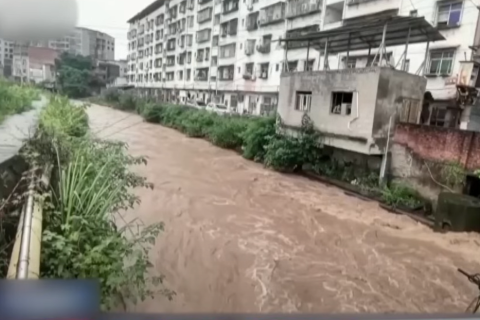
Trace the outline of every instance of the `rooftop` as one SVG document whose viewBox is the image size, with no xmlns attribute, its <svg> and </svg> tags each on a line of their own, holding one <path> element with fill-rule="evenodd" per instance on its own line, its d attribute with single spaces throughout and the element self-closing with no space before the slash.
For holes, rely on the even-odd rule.
<svg viewBox="0 0 480 320">
<path fill-rule="evenodd" d="M 135 21 L 143 18 L 156 10 L 164 5 L 165 1 L 166 0 L 156 0 L 134 16 L 127 21 L 127 23 L 131 23 L 135 22 Z"/>
<path fill-rule="evenodd" d="M 379 13 L 355 18 L 345 19 L 342 27 L 337 28 L 324 31 L 307 33 L 299 36 L 294 35 L 290 38 L 280 39 L 281 42 L 303 42 L 302 46 L 313 46 L 323 48 L 328 41 L 328 54 L 336 53 L 380 47 L 382 40 L 384 26 L 387 26 L 385 37 L 385 47 L 404 45 L 407 41 L 408 36 L 408 44 L 421 43 L 429 41 L 440 41 L 446 39 L 433 26 L 422 17 L 399 16 L 391 10 L 387 10 Z"/>
</svg>

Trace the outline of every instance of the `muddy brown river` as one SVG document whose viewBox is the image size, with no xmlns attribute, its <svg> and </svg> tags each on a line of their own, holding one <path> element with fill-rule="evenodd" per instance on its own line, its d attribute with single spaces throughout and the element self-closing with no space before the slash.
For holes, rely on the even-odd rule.
<svg viewBox="0 0 480 320">
<path fill-rule="evenodd" d="M 128 218 L 139 218 L 145 223 L 164 221 L 166 230 L 161 234 L 151 255 L 156 271 L 165 275 L 168 287 L 178 293 L 172 302 L 160 296 L 133 307 L 131 311 L 146 312 L 354 312 L 462 312 L 476 292 L 474 286 L 456 272 L 456 267 L 480 272 L 480 236 L 473 234 L 438 234 L 406 217 L 394 215 L 379 208 L 378 204 L 347 196 L 342 190 L 300 177 L 279 174 L 247 160 L 233 152 L 218 148 L 202 140 L 189 138 L 178 132 L 161 126 L 142 122 L 141 117 L 99 106 L 92 106 L 89 110 L 92 129 L 103 137 L 128 142 L 131 154 L 148 156 L 148 166 L 137 169 L 156 185 L 154 190 L 138 190 L 143 203 L 128 214 Z"/>
</svg>

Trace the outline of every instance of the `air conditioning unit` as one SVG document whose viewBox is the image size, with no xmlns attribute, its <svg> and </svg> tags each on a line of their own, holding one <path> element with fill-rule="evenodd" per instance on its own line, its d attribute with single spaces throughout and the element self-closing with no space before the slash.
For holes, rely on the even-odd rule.
<svg viewBox="0 0 480 320">
<path fill-rule="evenodd" d="M 248 4 L 247 6 L 247 10 L 252 11 L 253 9 L 253 5 L 252 4 Z"/>
</svg>

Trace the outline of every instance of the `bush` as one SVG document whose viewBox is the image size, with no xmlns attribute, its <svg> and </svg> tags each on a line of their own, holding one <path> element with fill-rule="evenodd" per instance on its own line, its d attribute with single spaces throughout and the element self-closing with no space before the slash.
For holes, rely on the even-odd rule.
<svg viewBox="0 0 480 320">
<path fill-rule="evenodd" d="M 98 140 L 88 132 L 88 119 L 84 108 L 80 108 L 70 104 L 66 98 L 54 97 L 41 114 L 39 129 L 36 136 L 28 143 L 32 160 L 39 164 L 43 158 L 55 159 L 55 168 L 51 182 L 52 189 L 50 193 L 44 196 L 44 225 L 41 258 L 41 277 L 61 279 L 82 278 L 99 278 L 102 295 L 102 309 L 109 311 L 128 300 L 134 303 L 153 295 L 158 290 L 155 286 L 163 282 L 163 275 L 154 275 L 148 254 L 158 235 L 163 229 L 162 223 L 145 226 L 140 222 L 136 223 L 125 221 L 121 212 L 138 204 L 140 200 L 132 191 L 138 187 L 154 187 L 142 177 L 129 170 L 133 165 L 146 164 L 145 158 L 129 156 L 125 143 Z M 174 293 L 160 286 L 160 292 L 171 298 Z M 53 153 L 48 157 L 44 157 L 47 152 Z"/>
<path fill-rule="evenodd" d="M 18 114 L 26 111 L 32 109 L 32 102 L 37 99 L 39 99 L 40 94 L 39 90 L 33 87 L 27 86 L 23 86 L 4 80 L 0 80 L 0 124 L 8 115 Z"/>
<path fill-rule="evenodd" d="M 125 92 L 120 96 L 118 104 L 116 107 L 121 110 L 128 111 L 136 111 L 138 99 L 133 92 Z"/>
<path fill-rule="evenodd" d="M 413 189 L 403 184 L 399 183 L 393 183 L 388 187 L 384 187 L 381 191 L 381 200 L 387 204 L 395 208 L 401 207 L 409 209 L 415 209 L 419 207 L 423 206 L 423 202 L 417 192 Z"/>
<path fill-rule="evenodd" d="M 265 147 L 265 151 L 264 161 L 265 165 L 279 171 L 289 172 L 299 168 L 302 164 L 302 153 L 301 146 L 297 138 L 284 135 L 275 135 L 269 139 L 269 143 Z"/>
<path fill-rule="evenodd" d="M 216 121 L 218 117 L 216 114 L 205 111 L 193 111 L 186 114 L 186 117 L 182 121 L 181 125 L 184 131 L 187 135 L 191 137 L 202 138 L 208 134 L 208 130 L 214 126 Z"/>
<path fill-rule="evenodd" d="M 81 137 L 85 136 L 88 130 L 88 117 L 84 106 L 78 107 L 74 106 L 67 97 L 52 96 L 47 106 L 41 114 L 40 117 L 40 125 L 43 132 L 53 136 L 65 138 L 68 137 Z"/>
<path fill-rule="evenodd" d="M 219 116 L 219 120 L 215 122 L 215 125 L 211 126 L 208 130 L 207 136 L 210 141 L 215 145 L 223 148 L 230 149 L 240 149 L 243 144 L 243 137 L 248 125 L 248 122 L 240 117 L 225 117 Z"/>
<path fill-rule="evenodd" d="M 263 162 L 266 152 L 265 148 L 270 138 L 275 135 L 276 128 L 275 127 L 275 118 L 271 117 L 272 118 L 261 118 L 257 120 L 252 121 L 248 126 L 243 135 L 243 156 L 248 159 L 260 162 Z"/>
</svg>

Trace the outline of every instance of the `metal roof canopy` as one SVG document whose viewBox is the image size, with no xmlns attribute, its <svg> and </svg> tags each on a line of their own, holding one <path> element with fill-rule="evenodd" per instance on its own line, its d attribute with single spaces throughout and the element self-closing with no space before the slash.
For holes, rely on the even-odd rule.
<svg viewBox="0 0 480 320">
<path fill-rule="evenodd" d="M 293 38 L 279 39 L 280 42 L 306 42 L 302 47 L 318 47 L 323 48 L 328 43 L 328 54 L 368 49 L 381 46 L 383 37 L 384 27 L 386 26 L 385 40 L 384 47 L 427 42 L 445 40 L 445 38 L 429 23 L 423 17 L 385 16 L 385 13 L 389 13 L 392 11 L 388 10 L 377 14 L 357 18 L 345 19 L 342 27 L 329 30 L 311 33 Z"/>
</svg>

